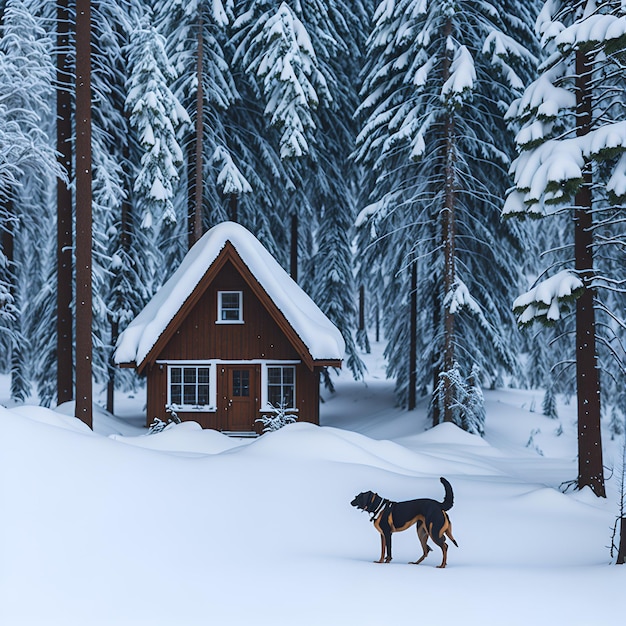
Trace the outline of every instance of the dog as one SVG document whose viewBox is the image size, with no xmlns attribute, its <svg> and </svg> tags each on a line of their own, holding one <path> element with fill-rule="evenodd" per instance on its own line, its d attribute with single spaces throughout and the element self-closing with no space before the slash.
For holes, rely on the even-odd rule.
<svg viewBox="0 0 626 626">
<path fill-rule="evenodd" d="M 452 527 L 447 512 L 453 505 L 453 493 L 451 485 L 444 477 L 439 478 L 446 492 L 442 503 L 429 498 L 423 498 L 400 502 L 392 502 L 371 491 L 361 493 L 354 498 L 350 505 L 371 514 L 370 520 L 381 535 L 381 556 L 377 563 L 388 563 L 392 560 L 391 541 L 392 533 L 406 530 L 416 523 L 418 536 L 424 555 L 410 564 L 418 564 L 422 562 L 431 550 L 427 542 L 429 538 L 441 549 L 443 557 L 442 561 L 438 568 L 445 568 L 447 561 L 447 549 L 446 536 L 458 547 L 457 543 L 452 534 Z"/>
</svg>

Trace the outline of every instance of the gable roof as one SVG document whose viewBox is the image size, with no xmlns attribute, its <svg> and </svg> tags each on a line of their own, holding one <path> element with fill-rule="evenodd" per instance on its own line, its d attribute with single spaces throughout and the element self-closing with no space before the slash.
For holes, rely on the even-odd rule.
<svg viewBox="0 0 626 626">
<path fill-rule="evenodd" d="M 270 302 L 269 311 L 275 317 L 279 317 L 288 324 L 281 324 L 302 350 L 307 361 L 336 365 L 344 357 L 345 345 L 342 335 L 313 301 L 293 280 L 255 237 L 241 225 L 231 222 L 224 222 L 209 230 L 189 251 L 178 268 L 138 315 L 119 336 L 114 357 L 115 364 L 134 364 L 141 370 L 161 338 L 165 337 L 168 328 L 187 303 L 192 300 L 200 284 L 219 257 L 225 255 L 236 261 L 243 276 L 255 291 L 266 294 Z"/>
</svg>

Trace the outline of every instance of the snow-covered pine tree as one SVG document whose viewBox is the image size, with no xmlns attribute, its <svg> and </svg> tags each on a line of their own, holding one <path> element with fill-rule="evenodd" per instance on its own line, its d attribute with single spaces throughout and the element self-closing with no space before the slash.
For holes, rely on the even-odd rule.
<svg viewBox="0 0 626 626">
<path fill-rule="evenodd" d="M 353 274 L 352 226 L 356 215 L 356 192 L 357 168 L 350 155 L 356 136 L 352 115 L 358 103 L 357 87 L 359 62 L 365 45 L 366 29 L 369 20 L 368 9 L 360 2 L 346 3 L 340 0 L 332 2 L 312 2 L 303 7 L 303 21 L 311 35 L 321 69 L 326 77 L 330 100 L 326 106 L 320 106 L 312 112 L 316 127 L 316 142 L 311 148 L 311 164 L 306 164 L 301 169 L 308 196 L 317 224 L 312 233 L 315 243 L 315 252 L 304 266 L 305 272 L 302 282 L 320 307 L 342 333 L 346 344 L 346 365 L 357 379 L 362 377 L 365 368 L 355 344 L 354 333 L 357 326 L 356 293 Z"/>
<path fill-rule="evenodd" d="M 232 41 L 234 48 L 233 63 L 242 76 L 240 91 L 244 98 L 242 105 L 248 109 L 250 102 L 255 100 L 259 103 L 251 132 L 267 138 L 267 149 L 260 167 L 273 166 L 272 177 L 284 179 L 273 186 L 269 208 L 272 213 L 269 219 L 281 230 L 272 234 L 273 242 L 282 258 L 288 259 L 291 277 L 298 281 L 301 253 L 306 247 L 301 243 L 310 237 L 315 218 L 308 193 L 310 189 L 305 178 L 311 164 L 310 153 L 316 141 L 314 111 L 330 102 L 326 75 L 322 72 L 308 27 L 303 21 L 302 10 L 307 7 L 299 3 L 293 9 L 290 3 L 273 0 L 245 0 L 236 5 Z M 272 165 L 280 162 L 280 170 Z"/>
<path fill-rule="evenodd" d="M 545 386 L 545 391 L 544 396 L 542 402 L 542 414 L 552 419 L 558 419 L 558 414 L 556 404 L 556 395 L 554 390 L 554 386 L 549 380 Z"/>
<path fill-rule="evenodd" d="M 233 26 L 239 37 L 235 60 L 243 66 L 256 85 L 259 96 L 265 104 L 265 115 L 270 125 L 278 129 L 280 134 L 279 147 L 281 159 L 296 159 L 309 153 L 315 124 L 312 111 L 331 99 L 326 78 L 319 68 L 318 60 L 309 35 L 303 23 L 286 2 L 281 2 L 277 8 L 274 2 L 266 1 L 255 3 L 264 7 L 261 11 L 245 12 L 238 17 Z"/>
<path fill-rule="evenodd" d="M 597 358 L 598 315 L 603 315 L 595 297 L 605 288 L 621 285 L 622 277 L 598 271 L 597 240 L 611 241 L 610 232 L 617 234 L 618 245 L 624 245 L 614 215 L 626 197 L 626 149 L 623 89 L 624 72 L 622 60 L 626 42 L 626 17 L 620 2 L 577 0 L 573 2 L 551 0 L 543 6 L 535 25 L 546 54 L 538 78 L 527 87 L 522 97 L 513 103 L 508 116 L 521 120 L 523 126 L 516 138 L 521 154 L 512 166 L 516 186 L 506 199 L 504 214 L 540 217 L 564 213 L 570 216 L 573 230 L 567 254 L 561 255 L 557 273 L 542 280 L 515 302 L 520 323 L 530 323 L 536 319 L 547 323 L 560 318 L 565 304 L 576 299 L 576 368 L 578 411 L 579 470 L 576 483 L 579 489 L 588 486 L 599 496 L 605 496 L 600 425 L 600 385 Z M 618 317 L 605 309 L 611 325 Z M 574 268 L 568 261 L 574 258 Z"/>
<path fill-rule="evenodd" d="M 281 261 L 286 260 L 286 244 L 291 234 L 291 274 L 303 284 L 342 332 L 346 341 L 349 366 L 358 377 L 362 372 L 362 365 L 352 338 L 356 317 L 348 231 L 354 215 L 354 166 L 347 157 L 354 138 L 351 114 L 356 102 L 354 60 L 360 57 L 366 13 L 360 3 L 324 2 L 294 3 L 270 1 L 236 4 L 236 19 L 233 26 L 234 61 L 248 80 L 238 84 L 246 111 L 250 112 L 254 100 L 263 102 L 263 110 L 255 109 L 257 116 L 245 122 L 247 128 L 257 125 L 249 135 L 262 135 L 266 140 L 262 161 L 254 154 L 251 168 L 256 172 L 266 172 L 260 184 L 253 184 L 256 194 L 268 197 L 269 220 L 276 224 L 269 247 L 278 248 Z M 275 184 L 269 198 L 264 191 L 273 178 L 288 179 L 282 184 Z"/>
<path fill-rule="evenodd" d="M 131 126 L 137 134 L 138 140 L 144 151 L 133 188 L 138 204 L 142 209 L 142 227 L 157 233 L 176 223 L 178 219 L 173 204 L 174 188 L 180 179 L 179 169 L 183 162 L 183 153 L 177 138 L 177 129 L 183 124 L 190 122 L 189 116 L 169 87 L 176 78 L 175 70 L 168 60 L 165 49 L 165 39 L 151 26 L 137 26 L 131 37 L 128 49 L 129 73 L 127 84 L 126 109 L 129 115 Z"/>
<path fill-rule="evenodd" d="M 467 397 L 465 403 L 464 426 L 464 430 L 473 434 L 484 435 L 486 414 L 482 389 L 480 371 L 477 365 L 474 364 L 467 379 Z"/>
<path fill-rule="evenodd" d="M 47 183 L 62 175 L 46 130 L 49 126 L 50 102 L 54 72 L 51 56 L 51 41 L 31 12 L 27 3 L 21 0 L 8 0 L 5 5 L 0 28 L 0 91 L 3 95 L 0 106 L 0 228 L 2 232 L 0 259 L 0 341 L 4 347 L 3 354 L 7 360 L 2 366 L 11 370 L 11 396 L 22 401 L 31 390 L 25 370 L 28 366 L 25 342 L 26 321 L 22 309 L 21 289 L 24 284 L 23 278 L 31 275 L 30 263 L 37 263 L 39 256 L 30 254 L 31 242 L 41 234 L 37 230 L 46 222 L 40 211 L 33 219 L 25 218 L 41 209 L 32 205 L 32 200 L 41 197 Z M 33 195 L 24 194 L 26 187 Z"/>
<path fill-rule="evenodd" d="M 225 129 L 228 122 L 227 110 L 238 97 L 229 61 L 225 58 L 224 48 L 227 39 L 226 28 L 232 20 L 233 1 L 207 0 L 158 0 L 155 4 L 155 13 L 160 30 L 167 37 L 168 55 L 179 77 L 172 87 L 176 96 L 185 108 L 192 122 L 184 134 L 183 149 L 185 154 L 187 187 L 181 190 L 176 199 L 177 210 L 184 218 L 184 230 L 188 236 L 188 244 L 192 244 L 208 228 L 228 218 L 228 204 L 232 198 L 221 197 L 216 182 L 219 171 L 210 161 L 218 148 L 224 150 L 244 176 L 248 179 L 248 173 L 230 147 L 230 132 Z"/>
<path fill-rule="evenodd" d="M 150 295 L 151 242 L 131 237 L 133 230 L 130 225 L 134 216 L 132 185 L 133 162 L 139 162 L 141 152 L 133 137 L 125 110 L 125 87 L 127 68 L 125 50 L 136 25 L 144 12 L 141 1 L 135 0 L 122 4 L 115 2 L 98 2 L 93 11 L 93 37 L 97 43 L 94 47 L 92 83 L 94 104 L 92 120 L 93 158 L 94 259 L 93 266 L 94 296 L 94 376 L 96 381 L 107 384 L 107 409 L 112 412 L 116 377 L 124 377 L 128 383 L 130 372 L 121 372 L 113 365 L 111 357 L 117 338 L 120 321 L 126 325 L 146 302 Z"/>
<path fill-rule="evenodd" d="M 370 204 L 362 211 L 358 223 L 373 236 L 360 238 L 370 254 L 379 256 L 383 274 L 390 279 L 385 291 L 389 304 L 384 309 L 390 372 L 411 371 L 407 351 L 410 343 L 401 339 L 408 321 L 398 289 L 411 283 L 405 277 L 414 261 L 418 263 L 419 349 L 425 367 L 416 367 L 420 374 L 417 384 L 450 385 L 453 375 L 444 375 L 456 365 L 467 373 L 474 362 L 493 380 L 502 368 L 515 369 L 512 320 L 506 301 L 511 285 L 517 283 L 518 267 L 516 252 L 520 246 L 520 230 L 497 220 L 498 202 L 507 186 L 506 172 L 513 145 L 505 139 L 504 105 L 521 89 L 533 63 L 530 8 L 511 2 L 498 2 L 496 6 L 466 1 L 385 0 L 377 8 L 365 66 L 360 114 L 364 122 L 357 142 L 356 159 L 376 172 L 368 191 Z M 447 398 L 442 404 L 444 420 L 452 419 L 452 389 L 445 387 Z"/>
</svg>

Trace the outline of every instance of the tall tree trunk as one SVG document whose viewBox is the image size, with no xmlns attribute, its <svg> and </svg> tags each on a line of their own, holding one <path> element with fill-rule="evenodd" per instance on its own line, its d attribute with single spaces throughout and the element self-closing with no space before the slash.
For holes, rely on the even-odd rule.
<svg viewBox="0 0 626 626">
<path fill-rule="evenodd" d="M 290 258 L 290 277 L 297 283 L 298 277 L 298 234 L 299 232 L 298 215 L 294 212 L 291 217 L 291 235 Z"/>
<path fill-rule="evenodd" d="M 588 283 L 594 272 L 593 249 L 592 182 L 591 167 L 587 164 L 584 171 L 584 182 L 576 196 L 574 216 L 575 230 L 574 238 L 575 266 L 581 277 L 587 283 L 587 287 L 576 303 L 576 365 L 578 420 L 578 489 L 589 486 L 598 497 L 606 497 L 603 472 L 603 461 L 600 422 L 600 386 L 596 347 L 594 294 Z M 592 62 L 590 54 L 579 50 L 576 55 L 577 136 L 584 136 L 590 132 L 592 120 L 591 82 Z"/>
<path fill-rule="evenodd" d="M 444 293 L 443 330 L 444 334 L 443 361 L 443 372 L 450 372 L 455 364 L 455 343 L 454 339 L 455 325 L 454 315 L 450 310 L 449 304 L 445 305 L 445 299 L 452 290 L 456 280 L 456 217 L 455 213 L 456 191 L 455 171 L 456 167 L 455 134 L 455 126 L 453 113 L 448 110 L 444 124 L 444 207 L 442 213 L 444 259 L 443 279 Z M 443 421 L 452 421 L 453 390 L 448 377 L 444 384 L 444 408 Z M 446 51 L 443 63 L 443 78 L 444 83 L 449 77 L 452 60 L 450 51 Z M 452 24 L 449 19 L 445 25 L 444 40 L 448 37 L 452 29 Z"/>
<path fill-rule="evenodd" d="M 125 254 L 128 259 L 132 239 L 131 216 L 131 207 L 130 196 L 131 184 L 129 179 L 125 176 L 127 193 L 125 198 L 122 202 L 121 208 L 120 239 L 120 245 Z M 113 414 L 115 409 L 114 400 L 115 383 L 117 367 L 113 361 L 113 349 L 110 356 L 109 371 L 109 378 L 107 386 L 107 411 Z M 115 348 L 119 335 L 119 322 L 116 316 L 111 321 L 111 345 Z M 127 145 L 123 148 L 124 160 L 129 162 L 129 150 Z"/>
<path fill-rule="evenodd" d="M 73 397 L 73 333 L 72 292 L 73 279 L 72 268 L 72 193 L 68 183 L 58 177 L 57 184 L 57 316 L 56 324 L 57 346 L 57 404 L 70 401 Z M 72 85 L 69 55 L 71 24 L 68 8 L 68 0 L 59 0 L 57 4 L 57 67 L 56 76 L 58 85 L 56 91 L 57 141 L 58 160 L 70 180 L 72 173 L 72 123 L 71 119 Z"/>
<path fill-rule="evenodd" d="M 620 536 L 616 564 L 626 564 L 626 517 L 622 516 L 619 521 L 620 527 Z"/>
<path fill-rule="evenodd" d="M 202 237 L 203 231 L 203 127 L 204 123 L 203 108 L 204 97 L 203 92 L 203 30 L 204 26 L 202 10 L 199 8 L 198 19 L 196 73 L 197 84 L 196 99 L 196 118 L 194 143 L 195 147 L 194 164 L 194 190 L 193 217 L 191 226 L 189 248 Z"/>
<path fill-rule="evenodd" d="M 417 262 L 415 259 L 411 265 L 410 296 L 409 350 L 409 366 L 408 389 L 408 396 L 407 407 L 409 411 L 416 409 L 417 365 Z"/>
<path fill-rule="evenodd" d="M 239 198 L 237 194 L 233 193 L 234 194 L 229 194 L 229 217 L 231 221 L 235 222 L 239 222 L 238 215 L 238 208 Z"/>
<path fill-rule="evenodd" d="M 441 371 L 441 365 L 440 356 L 434 348 L 431 359 L 432 357 L 432 368 L 433 402 L 431 403 L 432 419 L 432 425 L 435 426 L 439 424 L 441 419 L 440 406 L 436 393 L 439 383 L 439 378 Z M 440 326 L 441 302 L 436 286 L 432 294 L 433 306 L 433 345 L 437 346 L 437 336 Z M 439 280 L 435 282 L 438 284 Z"/>
<path fill-rule="evenodd" d="M 91 131 L 91 9 L 90 0 L 77 0 L 76 7 L 76 213 L 76 405 L 75 416 L 92 428 L 93 424 L 92 405 L 92 212 Z"/>
</svg>

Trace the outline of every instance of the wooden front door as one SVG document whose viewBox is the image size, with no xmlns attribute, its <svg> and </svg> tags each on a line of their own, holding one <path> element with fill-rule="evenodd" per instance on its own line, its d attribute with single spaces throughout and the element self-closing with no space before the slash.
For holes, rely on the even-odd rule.
<svg viewBox="0 0 626 626">
<path fill-rule="evenodd" d="M 220 405 L 219 409 L 222 414 L 223 429 L 229 431 L 254 431 L 256 426 L 255 420 L 258 416 L 257 399 L 257 375 L 255 366 L 234 365 L 221 367 L 220 374 L 220 380 L 221 391 L 219 395 Z"/>
</svg>

